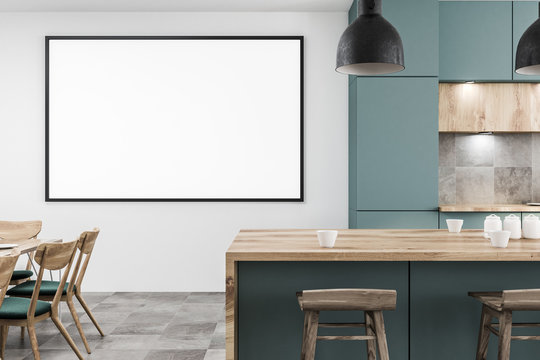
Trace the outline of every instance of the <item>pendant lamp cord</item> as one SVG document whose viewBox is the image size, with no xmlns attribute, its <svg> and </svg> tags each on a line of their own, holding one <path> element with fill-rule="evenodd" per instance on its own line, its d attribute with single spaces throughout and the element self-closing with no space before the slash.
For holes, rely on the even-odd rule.
<svg viewBox="0 0 540 360">
<path fill-rule="evenodd" d="M 359 16 L 365 14 L 367 14 L 380 13 L 381 9 L 380 2 L 381 4 L 381 0 L 358 0 L 357 11 L 357 15 Z"/>
</svg>

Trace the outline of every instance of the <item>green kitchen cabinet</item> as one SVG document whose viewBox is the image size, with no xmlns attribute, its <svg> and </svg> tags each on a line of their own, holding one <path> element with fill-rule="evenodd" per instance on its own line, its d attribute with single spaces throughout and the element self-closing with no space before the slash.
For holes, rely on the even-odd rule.
<svg viewBox="0 0 540 360">
<path fill-rule="evenodd" d="M 358 78 L 356 82 L 356 108 L 352 108 L 353 114 L 350 119 L 354 138 L 350 139 L 357 160 L 350 169 L 350 182 L 356 186 L 353 190 L 352 195 L 356 194 L 356 204 L 352 200 L 350 204 L 358 210 L 436 210 L 438 205 L 438 78 L 399 78 L 381 77 L 379 78 Z"/>
<path fill-rule="evenodd" d="M 446 219 L 464 219 L 463 229 L 484 229 L 484 221 L 486 217 L 491 214 L 494 214 L 500 217 L 502 222 L 504 221 L 504 217 L 513 214 L 521 218 L 521 212 L 513 213 L 491 212 L 441 212 L 439 219 L 440 219 L 439 226 L 440 229 L 447 229 Z"/>
<path fill-rule="evenodd" d="M 439 49 L 440 66 L 439 73 L 440 81 L 512 81 L 512 75 L 512 2 L 506 1 L 445 1 L 440 3 L 440 12 Z"/>
<path fill-rule="evenodd" d="M 383 0 L 382 7 L 383 16 L 397 29 L 403 41 L 405 69 L 399 73 L 389 74 L 389 76 L 437 76 L 439 72 L 439 60 L 437 50 L 439 43 L 439 0 Z"/>
<path fill-rule="evenodd" d="M 539 13 L 538 2 L 522 1 L 513 2 L 513 41 L 512 64 L 512 69 L 513 79 L 517 81 L 524 82 L 531 81 L 535 82 L 540 81 L 540 76 L 522 75 L 515 73 L 515 58 L 517 46 L 521 37 L 525 31 L 532 23 L 538 19 Z"/>
<path fill-rule="evenodd" d="M 442 360 L 475 359 L 482 305 L 466 294 L 470 291 L 500 291 L 504 289 L 529 289 L 538 288 L 538 279 L 540 275 L 540 262 L 511 262 L 507 261 L 465 262 L 439 261 L 441 262 L 410 262 L 410 360 Z M 511 341 L 511 359 L 537 359 L 540 349 L 540 343 L 532 341 Z M 518 311 L 513 313 L 513 322 L 540 322 L 540 312 Z M 489 360 L 497 360 L 497 337 L 491 333 L 487 358 Z M 535 328 L 521 329 L 513 329 L 513 335 L 536 334 Z"/>
<path fill-rule="evenodd" d="M 311 289 L 346 288 L 368 288 L 395 289 L 398 293 L 396 311 L 384 311 L 384 317 L 390 355 L 392 360 L 408 360 L 408 262 L 281 262 L 264 261 L 260 262 L 239 262 L 238 267 L 238 337 L 239 341 L 238 360 L 279 360 L 300 359 L 304 316 L 297 301 L 296 292 Z M 365 342 L 353 341 L 317 341 L 316 360 L 359 359 L 366 359 Z M 322 311 L 321 322 L 363 322 L 363 313 L 356 311 Z M 354 329 L 337 329 L 337 334 L 348 335 L 360 335 L 364 330 Z M 336 334 L 336 329 L 319 329 L 319 335 Z"/>
<path fill-rule="evenodd" d="M 356 214 L 355 224 L 356 228 L 377 229 L 391 228 L 398 229 L 438 229 L 438 211 L 357 211 Z M 351 223 L 351 228 L 353 227 Z"/>
<path fill-rule="evenodd" d="M 384 0 L 382 4 L 382 14 L 398 31 L 401 37 L 403 43 L 405 68 L 403 71 L 386 75 L 391 77 L 410 76 L 437 76 L 439 63 L 437 48 L 439 39 L 438 35 L 439 27 L 439 0 Z M 349 11 L 349 22 L 352 22 L 357 16 L 357 0 L 355 0 L 352 5 Z"/>
</svg>

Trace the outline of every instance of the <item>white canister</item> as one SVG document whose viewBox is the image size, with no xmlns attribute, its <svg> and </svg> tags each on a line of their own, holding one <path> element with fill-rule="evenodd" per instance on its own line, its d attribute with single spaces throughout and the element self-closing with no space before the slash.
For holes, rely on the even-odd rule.
<svg viewBox="0 0 540 360">
<path fill-rule="evenodd" d="M 491 214 L 485 218 L 484 225 L 484 236 L 485 238 L 489 238 L 489 232 L 492 231 L 501 231 L 502 229 L 502 222 L 499 216 L 495 215 L 496 214 Z"/>
<path fill-rule="evenodd" d="M 520 218 L 513 214 L 512 214 L 505 217 L 503 225 L 503 229 L 506 231 L 510 231 L 510 239 L 520 239 L 521 237 L 521 222 Z"/>
<path fill-rule="evenodd" d="M 523 236 L 524 238 L 533 239 L 540 239 L 540 219 L 536 216 L 532 214 L 530 214 L 523 219 L 522 229 L 523 231 Z"/>
</svg>

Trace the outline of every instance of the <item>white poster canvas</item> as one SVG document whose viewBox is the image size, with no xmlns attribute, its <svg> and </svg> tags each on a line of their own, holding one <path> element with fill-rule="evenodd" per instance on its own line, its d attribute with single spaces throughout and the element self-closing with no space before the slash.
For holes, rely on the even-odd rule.
<svg viewBox="0 0 540 360">
<path fill-rule="evenodd" d="M 88 38 L 48 37 L 47 133 L 47 200 L 239 200 L 302 201 L 302 37 L 280 38 Z"/>
</svg>

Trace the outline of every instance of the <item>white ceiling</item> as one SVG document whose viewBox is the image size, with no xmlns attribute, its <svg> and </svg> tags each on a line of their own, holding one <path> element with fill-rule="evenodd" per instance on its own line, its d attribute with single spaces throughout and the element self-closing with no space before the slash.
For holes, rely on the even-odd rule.
<svg viewBox="0 0 540 360">
<path fill-rule="evenodd" d="M 278 11 L 307 12 L 314 11 L 319 12 L 348 11 L 353 0 L 0 0 L 0 12 L 42 12 L 46 11 L 55 12 L 90 12 L 94 11 L 131 12 L 149 12 L 153 11 L 160 12 L 215 12 Z"/>
</svg>

